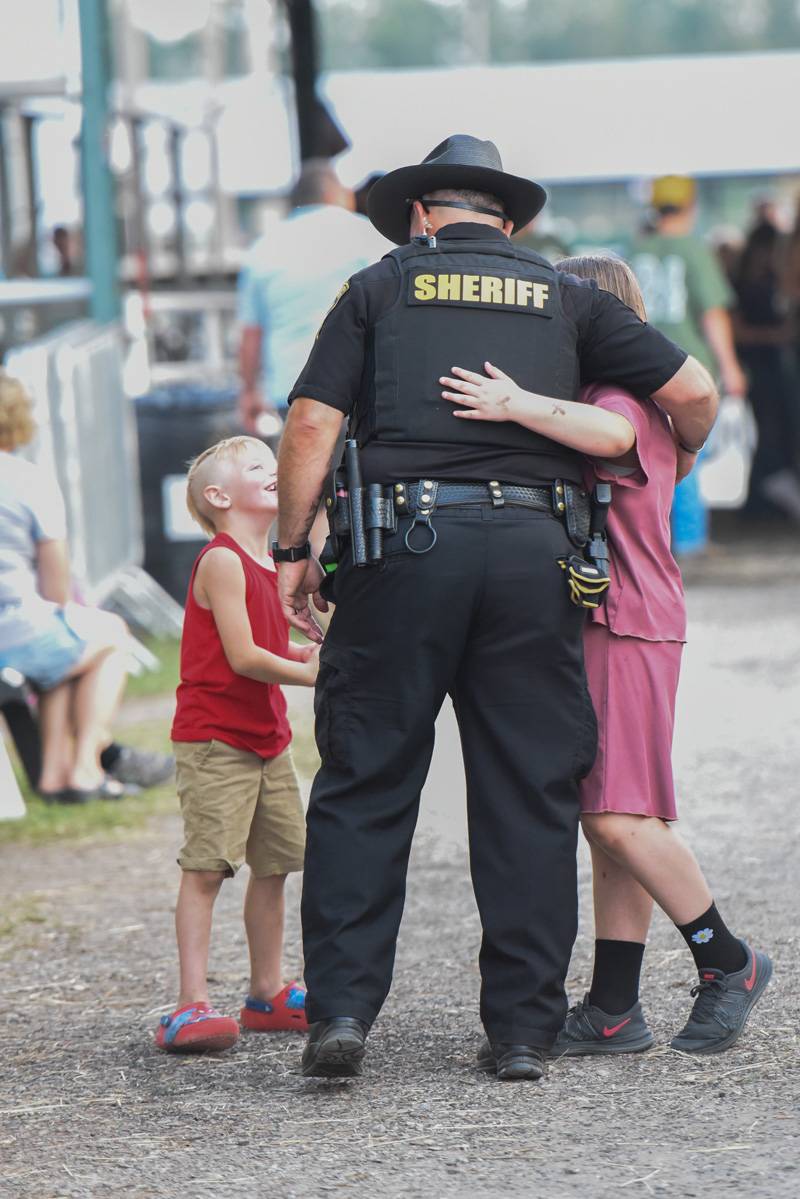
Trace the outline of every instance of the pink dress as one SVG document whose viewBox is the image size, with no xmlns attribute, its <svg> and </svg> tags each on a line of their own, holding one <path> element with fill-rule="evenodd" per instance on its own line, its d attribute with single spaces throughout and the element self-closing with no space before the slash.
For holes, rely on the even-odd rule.
<svg viewBox="0 0 800 1199">
<path fill-rule="evenodd" d="M 671 553 L 669 517 L 675 483 L 676 453 L 667 417 L 654 401 L 640 401 L 613 385 L 593 384 L 583 390 L 581 400 L 626 417 L 635 428 L 637 463 L 631 470 L 595 460 L 587 469 L 586 484 L 602 481 L 613 483 L 613 496 L 608 521 L 612 581 L 605 607 L 591 612 L 584 635 L 585 658 L 588 683 L 598 722 L 598 754 L 592 770 L 580 785 L 581 810 L 588 813 L 617 812 L 677 819 L 671 758 L 675 704 L 686 625 L 686 614 L 680 571 Z"/>
</svg>

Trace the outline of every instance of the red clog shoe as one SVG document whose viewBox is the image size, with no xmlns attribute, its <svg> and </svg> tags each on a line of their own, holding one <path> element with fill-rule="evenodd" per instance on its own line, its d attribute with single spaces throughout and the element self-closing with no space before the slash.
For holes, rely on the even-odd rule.
<svg viewBox="0 0 800 1199">
<path fill-rule="evenodd" d="M 239 1037 L 239 1025 L 234 1018 L 221 1015 L 210 1004 L 202 1002 L 188 1005 L 162 1017 L 155 1038 L 156 1045 L 165 1052 L 182 1053 L 198 1053 L 224 1050 L 230 1048 Z"/>
<path fill-rule="evenodd" d="M 305 1008 L 306 989 L 296 982 L 290 982 L 274 997 L 267 1002 L 248 996 L 240 1013 L 240 1019 L 242 1027 L 251 1031 L 262 1032 L 293 1031 L 304 1032 L 308 1030 Z"/>
</svg>

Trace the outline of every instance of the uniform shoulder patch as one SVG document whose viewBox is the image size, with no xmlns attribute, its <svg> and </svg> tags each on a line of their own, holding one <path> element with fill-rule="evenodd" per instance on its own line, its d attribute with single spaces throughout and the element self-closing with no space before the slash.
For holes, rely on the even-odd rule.
<svg viewBox="0 0 800 1199">
<path fill-rule="evenodd" d="M 349 289 L 350 287 L 350 280 L 347 278 L 341 286 L 336 295 L 328 311 L 332 310 Z"/>
<path fill-rule="evenodd" d="M 346 279 L 340 287 L 328 309 L 326 311 L 320 326 L 317 332 L 315 341 L 319 336 L 322 326 L 327 318 L 350 288 L 350 279 Z"/>
</svg>

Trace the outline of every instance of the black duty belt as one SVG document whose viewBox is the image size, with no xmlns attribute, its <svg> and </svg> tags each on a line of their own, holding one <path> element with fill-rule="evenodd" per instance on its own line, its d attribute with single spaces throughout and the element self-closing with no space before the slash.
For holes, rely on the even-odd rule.
<svg viewBox="0 0 800 1199">
<path fill-rule="evenodd" d="M 525 507 L 548 512 L 558 511 L 559 497 L 554 494 L 554 488 L 544 487 L 530 487 L 493 481 L 482 483 L 441 482 L 437 484 L 423 480 L 418 483 L 408 484 L 397 484 L 393 487 L 395 506 L 399 514 L 403 509 L 402 504 L 398 509 L 398 498 L 405 497 L 408 511 L 424 511 L 432 502 L 435 508 L 483 504 L 501 507 L 508 505 Z"/>
<path fill-rule="evenodd" d="M 398 533 L 403 518 L 403 541 L 407 550 L 417 555 L 431 551 L 439 538 L 431 517 L 440 509 L 466 506 L 519 507 L 547 512 L 563 522 L 570 541 L 579 551 L 588 546 L 589 562 L 574 554 L 558 560 L 567 573 L 571 600 L 582 607 L 597 607 L 608 585 L 608 557 L 604 531 L 611 489 L 606 485 L 596 486 L 594 507 L 586 491 L 578 485 L 558 478 L 546 487 L 531 487 L 494 480 L 475 482 L 439 481 L 423 478 L 415 482 L 398 482 L 390 484 L 363 483 L 356 440 L 345 441 L 343 466 L 334 471 L 331 492 L 326 499 L 330 532 L 321 560 L 327 576 L 337 571 L 343 538 L 350 539 L 353 565 L 360 567 L 378 564 L 383 557 L 384 535 Z"/>
<path fill-rule="evenodd" d="M 372 531 L 395 532 L 399 518 L 406 516 L 413 519 L 414 523 L 426 523 L 439 508 L 485 505 L 498 509 L 507 505 L 547 512 L 564 521 L 571 541 L 579 547 L 585 544 L 589 535 L 590 515 L 590 500 L 585 490 L 573 483 L 556 479 L 550 487 L 531 487 L 492 480 L 485 482 L 446 482 L 424 479 L 414 482 L 385 485 L 371 484 L 359 489 L 362 496 L 364 537 Z M 337 502 L 328 501 L 329 509 L 333 508 L 332 528 L 337 537 L 351 536 L 351 513 L 347 490 L 337 489 Z"/>
</svg>

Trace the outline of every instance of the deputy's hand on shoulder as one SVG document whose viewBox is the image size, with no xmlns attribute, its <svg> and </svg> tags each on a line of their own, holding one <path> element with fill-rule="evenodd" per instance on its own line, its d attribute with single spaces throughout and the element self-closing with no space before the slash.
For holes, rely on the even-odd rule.
<svg viewBox="0 0 800 1199">
<path fill-rule="evenodd" d="M 450 389 L 441 393 L 443 398 L 466 406 L 464 410 L 456 410 L 453 415 L 459 418 L 496 421 L 514 420 L 515 406 L 519 399 L 520 389 L 510 377 L 487 361 L 484 365 L 487 375 L 482 375 L 457 366 L 452 367 L 453 377 L 440 377 L 439 383 Z"/>
</svg>

